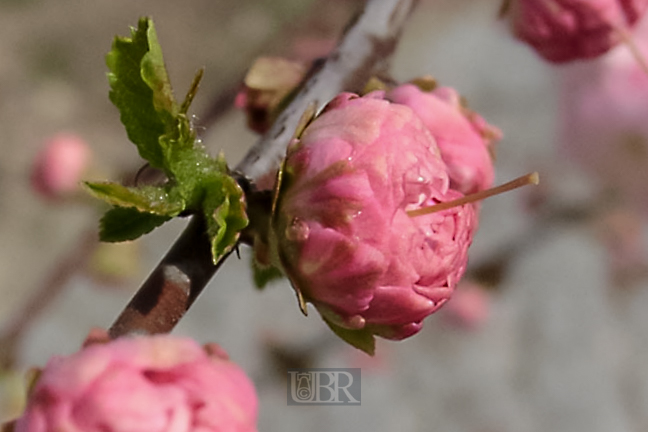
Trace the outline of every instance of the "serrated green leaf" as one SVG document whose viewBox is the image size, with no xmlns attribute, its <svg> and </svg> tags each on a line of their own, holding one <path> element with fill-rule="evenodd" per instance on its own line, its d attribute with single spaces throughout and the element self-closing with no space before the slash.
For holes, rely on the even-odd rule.
<svg viewBox="0 0 648 432">
<path fill-rule="evenodd" d="M 178 110 L 178 106 L 172 94 L 170 84 L 152 21 L 146 17 L 139 20 L 138 29 L 131 29 L 131 37 L 116 37 L 111 50 L 105 58 L 110 71 L 108 77 L 111 89 L 110 99 L 120 112 L 120 118 L 126 129 L 129 139 L 136 145 L 141 156 L 156 168 L 165 169 L 165 163 L 158 139 L 173 127 Z"/>
<path fill-rule="evenodd" d="M 323 317 L 324 320 L 329 327 L 335 334 L 346 342 L 358 349 L 359 349 L 371 356 L 374 356 L 375 352 L 375 336 L 368 329 L 354 330 L 344 328 L 335 324 Z"/>
<path fill-rule="evenodd" d="M 148 24 L 147 29 L 148 52 L 143 57 L 141 63 L 141 76 L 148 86 L 153 92 L 153 105 L 155 109 L 165 123 L 171 126 L 179 111 L 179 107 L 174 96 L 164 61 L 161 47 L 158 41 L 156 32 L 152 20 L 144 18 Z"/>
<path fill-rule="evenodd" d="M 235 246 L 241 230 L 247 226 L 248 221 L 243 202 L 243 193 L 236 181 L 230 176 L 214 172 L 212 177 L 204 181 L 205 196 L 202 207 L 207 223 L 207 231 L 212 247 L 212 256 L 215 263 Z"/>
<path fill-rule="evenodd" d="M 100 222 L 100 230 L 99 235 L 101 241 L 110 242 L 117 242 L 133 240 L 143 235 L 148 233 L 170 219 L 170 217 L 162 216 L 149 213 L 144 213 L 140 212 L 134 208 L 114 207 L 105 213 Z"/>
<path fill-rule="evenodd" d="M 96 183 L 90 182 L 86 182 L 85 184 L 92 195 L 114 206 L 125 207 L 132 207 L 141 212 L 149 213 L 162 216 L 174 217 L 181 213 L 185 208 L 185 201 L 172 189 L 168 190 L 165 188 L 152 186 L 134 187 L 126 187 L 120 184 L 107 182 Z"/>
<path fill-rule="evenodd" d="M 203 71 L 197 74 L 181 106 L 175 101 L 152 20 L 143 17 L 129 37 L 117 37 L 105 60 L 109 68 L 110 99 L 117 107 L 130 140 L 136 145 L 140 154 L 153 167 L 163 170 L 169 179 L 165 187 L 146 186 L 133 188 L 111 183 L 86 183 L 91 194 L 117 207 L 108 212 L 102 221 L 102 238 L 111 241 L 131 239 L 149 231 L 172 217 L 184 212 L 202 213 L 206 218 L 215 263 L 235 246 L 240 232 L 248 223 L 241 189 L 230 175 L 224 157 L 211 158 L 196 138 L 196 133 L 186 113 L 196 93 Z"/>
</svg>

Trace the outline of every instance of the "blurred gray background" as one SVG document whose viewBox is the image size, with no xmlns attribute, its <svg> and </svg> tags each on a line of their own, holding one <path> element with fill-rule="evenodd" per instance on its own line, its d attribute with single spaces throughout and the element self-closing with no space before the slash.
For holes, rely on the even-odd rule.
<svg viewBox="0 0 648 432">
<path fill-rule="evenodd" d="M 300 314 L 293 292 L 286 282 L 276 282 L 261 293 L 254 289 L 249 272 L 250 251 L 242 247 L 240 260 L 230 258 L 174 333 L 220 343 L 256 382 L 261 403 L 259 429 L 265 431 L 472 431 L 476 432 L 575 431 L 648 431 L 648 291 L 642 278 L 622 289 L 611 284 L 604 246 L 590 223 L 557 223 L 534 235 L 538 218 L 529 209 L 530 191 L 520 190 L 484 202 L 479 232 L 471 250 L 471 263 L 480 263 L 526 238 L 525 247 L 514 252 L 497 290 L 490 295 L 490 318 L 479 329 L 469 330 L 447 324 L 442 313 L 428 318 L 423 332 L 401 343 L 380 341 L 374 360 L 338 341 L 314 312 L 307 319 Z M 182 96 L 197 68 L 206 67 L 204 82 L 193 107 L 196 114 L 204 112 L 214 97 L 240 79 L 254 57 L 264 53 L 294 53 L 294 41 L 310 27 L 321 37 L 336 35 L 359 2 L 298 0 L 94 1 L 1 0 L 0 5 L 0 128 L 2 139 L 0 169 L 0 320 L 9 320 L 79 241 L 79 235 L 97 223 L 97 211 L 81 203 L 56 205 L 42 201 L 29 188 L 29 171 L 35 154 L 49 136 L 61 131 L 76 132 L 92 145 L 96 166 L 111 178 L 141 165 L 134 147 L 128 143 L 116 110 L 109 102 L 104 57 L 115 34 L 125 35 L 141 14 L 153 16 L 176 93 Z M 533 170 L 539 170 L 550 199 L 569 204 L 589 199 L 593 195 L 590 179 L 556 154 L 557 72 L 511 38 L 505 22 L 497 22 L 498 0 L 422 0 L 408 27 L 394 61 L 393 74 L 401 80 L 432 73 L 441 84 L 456 87 L 487 120 L 504 131 L 496 163 L 498 184 Z M 43 365 L 51 355 L 74 352 L 92 326 L 108 327 L 187 222 L 179 220 L 166 225 L 140 242 L 141 262 L 138 270 L 121 286 L 107 286 L 79 272 L 70 279 L 64 292 L 30 325 L 19 356 L 21 366 Z M 296 363 L 322 367 L 362 367 L 362 407 L 304 407 L 286 406 L 285 367 Z M 257 138 L 245 129 L 244 114 L 232 111 L 205 133 L 204 142 L 214 154 L 222 148 L 233 166 Z"/>
</svg>

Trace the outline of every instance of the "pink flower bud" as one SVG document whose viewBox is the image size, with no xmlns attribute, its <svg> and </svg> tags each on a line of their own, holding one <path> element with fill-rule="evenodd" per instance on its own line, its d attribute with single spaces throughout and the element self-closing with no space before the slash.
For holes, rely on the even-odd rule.
<svg viewBox="0 0 648 432">
<path fill-rule="evenodd" d="M 83 174 L 90 161 L 91 154 L 87 144 L 82 138 L 72 134 L 59 134 L 47 141 L 44 147 L 37 156 L 31 174 L 31 186 L 41 196 L 48 199 L 56 199 L 76 191 Z"/>
<path fill-rule="evenodd" d="M 143 432 L 235 431 L 239 432 L 256 431 L 257 401 L 253 385 L 238 366 L 217 356 L 210 356 L 193 340 L 164 336 L 124 338 L 105 344 L 93 344 L 68 357 L 55 357 L 50 360 L 35 386 L 24 414 L 16 423 L 16 432 L 70 431 Z"/>
<path fill-rule="evenodd" d="M 606 52 L 622 40 L 622 33 L 633 27 L 648 7 L 648 0 L 510 0 L 510 13 L 513 31 L 516 37 L 532 46 L 544 59 L 558 63 L 596 57 Z"/>
<path fill-rule="evenodd" d="M 387 94 L 387 98 L 393 102 L 408 106 L 418 115 L 436 140 L 443 160 L 447 165 L 451 188 L 467 194 L 491 188 L 494 178 L 494 170 L 489 151 L 495 141 L 501 138 L 501 131 L 487 124 L 481 117 L 462 106 L 461 99 L 456 90 L 446 87 L 440 87 L 430 92 L 426 92 L 411 84 L 406 84 L 395 88 Z"/>
<path fill-rule="evenodd" d="M 463 196 L 449 187 L 449 178 L 435 141 L 416 114 L 405 105 L 395 104 L 382 99 L 382 92 L 373 92 L 362 98 L 351 94 L 342 94 L 332 101 L 323 113 L 308 126 L 299 139 L 288 151 L 273 219 L 274 247 L 283 267 L 298 293 L 315 306 L 329 324 L 345 329 L 366 331 L 390 339 L 402 339 L 420 331 L 424 318 L 439 308 L 448 298 L 464 271 L 476 221 L 475 209 L 470 204 L 418 217 L 411 217 L 405 212 Z"/>
</svg>

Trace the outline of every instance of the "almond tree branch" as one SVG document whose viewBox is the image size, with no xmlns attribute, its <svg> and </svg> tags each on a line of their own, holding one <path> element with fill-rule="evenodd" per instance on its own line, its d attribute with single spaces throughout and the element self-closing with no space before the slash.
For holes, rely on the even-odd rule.
<svg viewBox="0 0 648 432">
<path fill-rule="evenodd" d="M 378 71 L 385 70 L 394 51 L 409 14 L 419 0 L 369 0 L 355 23 L 349 28 L 338 46 L 325 62 L 321 69 L 312 75 L 292 102 L 282 113 L 269 131 L 254 145 L 235 169 L 253 180 L 277 168 L 285 153 L 285 149 L 297 126 L 302 114 L 311 102 L 316 102 L 320 108 L 342 91 L 359 91 L 370 77 Z"/>
<path fill-rule="evenodd" d="M 319 108 L 342 91 L 358 91 L 375 72 L 385 69 L 399 39 L 408 16 L 418 0 L 368 0 L 363 11 L 348 29 L 338 46 L 319 70 L 312 74 L 299 93 L 277 120 L 271 129 L 252 148 L 235 170 L 243 175 L 254 180 L 277 169 L 302 114 L 311 102 L 316 102 Z M 186 229 L 171 249 L 154 270 L 109 330 L 110 336 L 114 338 L 131 333 L 153 334 L 170 332 L 209 281 L 225 258 L 216 265 L 212 263 L 209 244 L 205 234 L 204 221 L 198 216 L 194 216 Z"/>
</svg>

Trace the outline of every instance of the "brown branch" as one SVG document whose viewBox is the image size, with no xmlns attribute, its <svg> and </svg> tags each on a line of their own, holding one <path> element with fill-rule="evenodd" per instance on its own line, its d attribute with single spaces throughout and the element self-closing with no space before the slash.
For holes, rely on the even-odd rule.
<svg viewBox="0 0 648 432">
<path fill-rule="evenodd" d="M 215 266 L 212 261 L 210 244 L 207 237 L 204 220 L 199 216 L 194 216 L 185 230 L 145 282 L 109 330 L 110 336 L 114 338 L 127 333 L 136 333 L 153 334 L 170 332 L 188 309 L 225 259 L 225 257 Z"/>
<path fill-rule="evenodd" d="M 348 30 L 337 48 L 318 71 L 311 76 L 302 89 L 269 131 L 248 153 L 236 170 L 248 178 L 256 179 L 277 169 L 290 139 L 304 111 L 311 102 L 317 102 L 320 107 L 340 92 L 358 90 L 376 71 L 384 69 L 395 48 L 407 18 L 417 0 L 368 0 L 362 13 Z M 154 270 L 109 330 L 110 335 L 114 338 L 131 333 L 155 334 L 171 331 L 206 285 L 226 257 L 216 265 L 212 263 L 208 239 L 205 234 L 204 222 L 195 216 L 189 225 L 171 249 Z"/>
<path fill-rule="evenodd" d="M 355 23 L 350 27 L 339 45 L 329 57 L 321 69 L 311 76 L 297 96 L 278 118 L 272 128 L 250 150 L 236 169 L 251 179 L 256 179 L 278 168 L 279 164 L 285 153 L 285 149 L 297 126 L 302 114 L 312 102 L 316 102 L 320 108 L 342 91 L 359 91 L 373 74 L 387 68 L 389 60 L 395 49 L 408 15 L 419 0 L 369 0 L 364 10 Z"/>
</svg>

